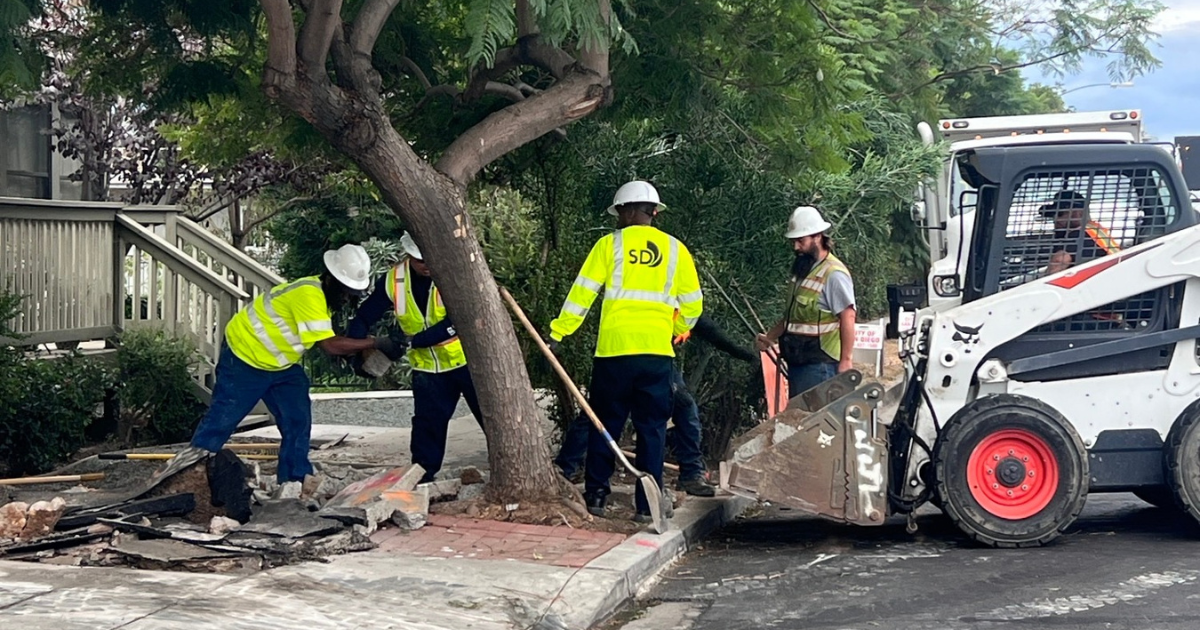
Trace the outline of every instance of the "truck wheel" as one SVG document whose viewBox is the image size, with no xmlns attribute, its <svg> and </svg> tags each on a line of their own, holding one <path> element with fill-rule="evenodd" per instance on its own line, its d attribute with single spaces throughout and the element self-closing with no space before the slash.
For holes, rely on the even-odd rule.
<svg viewBox="0 0 1200 630">
<path fill-rule="evenodd" d="M 1196 520 L 1200 522 L 1200 404 L 1194 402 L 1184 412 L 1168 434 L 1166 447 L 1167 463 L 1167 478 L 1177 506 L 1182 508 Z"/>
<path fill-rule="evenodd" d="M 1027 397 L 1006 394 L 990 396 L 972 402 L 957 413 L 943 429 L 934 452 L 938 493 L 943 500 L 945 513 L 965 532 L 975 540 L 992 547 L 1022 547 L 1042 545 L 1054 539 L 1075 520 L 1085 505 L 1088 474 L 1085 449 L 1077 433 L 1057 411 L 1041 402 Z"/>
</svg>

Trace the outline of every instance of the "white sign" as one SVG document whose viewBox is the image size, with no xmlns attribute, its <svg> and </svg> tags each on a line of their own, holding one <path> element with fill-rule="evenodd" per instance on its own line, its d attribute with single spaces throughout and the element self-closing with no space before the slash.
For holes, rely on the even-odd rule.
<svg viewBox="0 0 1200 630">
<path fill-rule="evenodd" d="M 855 348 L 866 350 L 882 350 L 884 346 L 885 331 L 883 325 L 877 324 L 856 324 L 855 333 Z"/>
<path fill-rule="evenodd" d="M 916 313 L 914 312 L 907 311 L 901 308 L 898 315 L 898 323 L 897 330 L 902 332 L 912 330 L 915 326 L 915 321 Z"/>
</svg>

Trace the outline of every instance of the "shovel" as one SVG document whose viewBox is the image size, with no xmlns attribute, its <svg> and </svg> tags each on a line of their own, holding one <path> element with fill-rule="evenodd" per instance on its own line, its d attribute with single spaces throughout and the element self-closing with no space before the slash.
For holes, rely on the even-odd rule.
<svg viewBox="0 0 1200 630">
<path fill-rule="evenodd" d="M 609 447 L 625 468 L 637 477 L 647 501 L 652 516 L 652 529 L 659 534 L 665 533 L 669 526 L 663 505 L 663 496 L 655 479 L 647 473 L 638 470 L 631 464 L 615 441 L 602 424 L 582 394 L 511 295 L 504 287 L 500 287 L 500 293 L 514 313 L 537 344 L 549 363 L 571 392 L 596 429 L 601 432 Z"/>
</svg>

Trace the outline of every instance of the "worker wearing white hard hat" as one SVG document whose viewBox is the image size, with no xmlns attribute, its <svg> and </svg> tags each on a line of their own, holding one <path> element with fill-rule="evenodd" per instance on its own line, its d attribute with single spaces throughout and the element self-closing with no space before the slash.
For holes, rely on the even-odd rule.
<svg viewBox="0 0 1200 630">
<path fill-rule="evenodd" d="M 673 338 L 689 331 L 702 314 L 702 295 L 694 260 L 684 243 L 652 226 L 653 217 L 664 207 L 655 188 L 648 182 L 637 180 L 624 184 L 616 192 L 607 212 L 617 216 L 617 230 L 597 241 L 582 266 L 558 317 L 550 323 L 552 349 L 580 327 L 601 290 L 604 294 L 589 397 L 591 405 L 610 435 L 620 435 L 631 418 L 637 435 L 636 466 L 654 477 L 661 488 L 666 424 L 672 413 Z M 598 430 L 590 433 L 583 498 L 590 513 L 603 516 L 616 459 Z M 635 521 L 649 522 L 650 508 L 640 486 L 637 491 Z"/>
<path fill-rule="evenodd" d="M 462 397 L 482 428 L 482 418 L 476 393 L 462 346 L 453 323 L 447 313 L 439 289 L 435 286 L 421 250 L 410 233 L 405 232 L 399 240 L 404 256 L 386 273 L 380 276 L 371 294 L 359 307 L 348 328 L 350 337 L 366 337 L 372 327 L 390 313 L 408 341 L 407 359 L 412 371 L 412 385 L 414 408 L 410 446 L 413 463 L 420 464 L 425 471 L 422 482 L 433 482 L 443 463 L 449 423 Z"/>
<path fill-rule="evenodd" d="M 389 338 L 353 339 L 335 334 L 330 315 L 369 286 L 370 260 L 362 246 L 351 244 L 324 253 L 324 272 L 276 286 L 258 296 L 232 317 L 225 328 L 210 407 L 197 428 L 189 446 L 155 475 L 156 482 L 220 450 L 240 423 L 261 399 L 275 418 L 282 437 L 277 474 L 278 483 L 297 485 L 313 470 L 308 456 L 311 426 L 311 409 L 308 378 L 300 362 L 301 356 L 315 345 L 332 355 L 350 355 L 373 347 L 399 357 L 399 342 Z"/>
<path fill-rule="evenodd" d="M 796 396 L 844 371 L 851 369 L 855 333 L 856 311 L 852 276 L 846 266 L 832 253 L 833 243 L 827 233 L 832 226 L 814 206 L 800 206 L 795 209 L 789 218 L 784 236 L 792 241 L 795 258 L 785 314 L 777 324 L 757 339 L 760 350 L 765 351 L 778 342 L 782 354 L 788 365 L 789 396 Z"/>
</svg>

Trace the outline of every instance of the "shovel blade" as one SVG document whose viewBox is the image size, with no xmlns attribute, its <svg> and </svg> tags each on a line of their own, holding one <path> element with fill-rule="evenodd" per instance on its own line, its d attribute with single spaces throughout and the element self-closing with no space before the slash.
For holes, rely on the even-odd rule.
<svg viewBox="0 0 1200 630">
<path fill-rule="evenodd" d="M 652 521 L 652 529 L 658 534 L 662 534 L 667 532 L 669 528 L 669 524 L 663 504 L 664 499 L 662 493 L 653 477 L 645 474 L 639 477 L 639 483 L 647 501 L 651 513 Z"/>
</svg>

